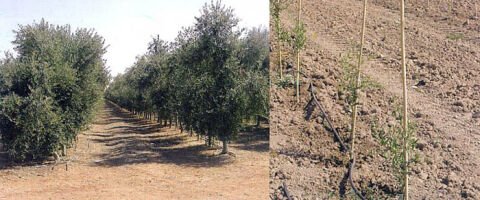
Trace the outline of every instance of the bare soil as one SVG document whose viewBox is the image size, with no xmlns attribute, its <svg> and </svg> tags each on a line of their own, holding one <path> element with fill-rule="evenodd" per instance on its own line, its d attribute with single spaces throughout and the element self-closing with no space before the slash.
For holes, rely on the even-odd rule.
<svg viewBox="0 0 480 200">
<path fill-rule="evenodd" d="M 164 127 L 152 122 L 137 118 L 126 111 L 107 103 L 90 129 L 80 134 L 77 146 L 68 150 L 68 156 L 56 164 L 53 161 L 22 166 L 10 166 L 4 156 L 0 161 L 0 199 L 264 199 L 268 198 L 268 126 L 249 132 L 240 133 L 238 140 L 230 144 L 231 155 L 219 155 L 220 148 L 207 148 L 202 141 L 198 141 L 196 137 L 180 131 L 174 127 Z"/>
<path fill-rule="evenodd" d="M 406 40 L 409 100 L 409 117 L 416 125 L 417 146 L 413 155 L 418 155 L 419 161 L 412 166 L 410 182 L 410 199 L 480 199 L 480 106 L 480 19 L 475 17 L 475 1 L 480 11 L 480 2 L 472 0 L 450 1 L 426 0 L 422 1 L 407 1 L 406 12 Z M 304 108 L 310 99 L 308 88 L 310 82 L 316 86 L 316 95 L 344 140 L 348 145 L 350 112 L 338 89 L 343 73 L 340 61 L 354 46 L 359 44 L 362 19 L 363 1 L 358 0 L 312 1 L 306 0 L 304 4 L 302 18 L 306 24 L 308 38 L 305 50 L 301 53 L 301 102 L 296 104 L 294 86 L 283 88 L 278 86 L 278 69 L 276 34 L 272 33 L 271 73 L 272 77 L 271 93 L 270 182 L 270 198 L 286 200 L 284 182 L 294 199 L 355 199 L 347 180 L 348 154 L 339 152 L 339 145 L 329 130 L 325 128 L 321 113 L 316 109 L 312 120 L 305 120 Z M 354 175 L 355 183 L 370 199 L 397 199 L 401 191 L 392 173 L 389 161 L 382 156 L 383 152 L 378 141 L 372 137 L 370 124 L 375 123 L 386 126 L 395 122 L 391 112 L 401 103 L 400 24 L 399 2 L 394 0 L 382 1 L 369 1 L 366 28 L 365 61 L 362 66 L 361 76 L 380 86 L 360 93 L 359 128 L 356 142 L 357 162 Z M 296 21 L 297 1 L 290 1 L 287 10 L 282 13 L 281 19 L 286 27 L 292 28 Z M 282 48 L 289 53 L 286 59 L 287 72 L 293 75 L 296 63 L 290 46 L 286 45 Z M 358 53 L 357 48 L 351 53 Z"/>
</svg>

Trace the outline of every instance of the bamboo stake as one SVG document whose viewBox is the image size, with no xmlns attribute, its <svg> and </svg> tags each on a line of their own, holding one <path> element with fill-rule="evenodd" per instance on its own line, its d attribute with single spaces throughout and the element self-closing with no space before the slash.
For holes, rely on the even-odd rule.
<svg viewBox="0 0 480 200">
<path fill-rule="evenodd" d="M 450 3 L 450 10 L 452 17 L 454 13 L 453 12 L 454 7 L 453 9 L 454 5 L 454 4 L 453 0 L 451 0 Z"/>
<path fill-rule="evenodd" d="M 298 104 L 300 100 L 299 97 L 299 91 L 300 67 L 300 50 L 297 46 L 297 53 L 296 51 L 297 57 L 297 70 L 296 93 L 296 98 Z M 300 27 L 301 19 L 301 4 L 302 0 L 299 0 L 298 13 L 298 22 L 297 22 L 299 27 Z"/>
<path fill-rule="evenodd" d="M 363 52 L 363 48 L 365 41 L 365 29 L 366 25 L 367 5 L 367 0 L 364 0 L 363 13 L 363 19 L 361 33 L 361 41 L 356 72 L 356 79 L 355 86 L 353 107 L 352 112 L 352 116 L 351 127 L 352 127 L 350 135 L 351 140 L 350 151 L 350 164 L 348 174 L 349 181 L 352 188 L 359 198 L 363 200 L 366 199 L 361 194 L 356 188 L 353 181 L 353 171 L 355 163 L 354 148 L 355 141 L 356 123 L 358 105 L 358 95 L 360 90 L 361 80 L 360 72 L 362 60 Z"/>
<path fill-rule="evenodd" d="M 279 55 L 279 59 L 280 75 L 280 79 L 283 79 L 283 74 L 282 57 L 282 52 L 281 43 L 282 45 L 281 38 L 281 30 L 280 26 L 281 28 L 280 20 L 278 19 L 277 29 L 278 33 L 278 41 Z M 277 0 L 277 4 L 279 4 L 276 6 L 280 6 L 280 0 Z M 279 16 L 279 13 L 278 14 Z"/>
<path fill-rule="evenodd" d="M 279 59 L 280 75 L 280 79 L 283 79 L 283 72 L 282 59 L 282 55 L 281 42 L 279 38 L 278 42 L 279 50 Z M 280 33 L 278 34 L 279 36 L 280 39 Z"/>
<path fill-rule="evenodd" d="M 404 0 L 401 0 L 401 45 L 402 67 L 402 79 L 403 91 L 403 122 L 402 120 L 404 138 L 403 141 L 403 146 L 404 150 L 403 154 L 405 162 L 406 162 L 404 166 L 405 167 L 404 172 L 404 195 L 403 200 L 408 200 L 409 199 L 408 194 L 408 154 L 407 150 L 408 144 L 408 128 L 407 105 L 407 91 L 406 74 L 406 70 L 405 47 L 405 4 Z"/>
<path fill-rule="evenodd" d="M 355 141 L 356 123 L 358 104 L 357 106 L 359 92 L 361 83 L 360 71 L 361 67 L 363 52 L 363 48 L 365 40 L 365 27 L 366 23 L 367 7 L 367 0 L 364 0 L 363 15 L 363 21 L 361 33 L 361 39 L 360 52 L 358 58 L 357 68 L 356 73 L 356 77 L 354 97 L 355 98 L 353 107 L 352 112 L 351 132 L 350 136 L 351 140 L 350 153 L 350 159 L 353 160 L 354 158 L 354 147 Z"/>
<path fill-rule="evenodd" d="M 478 18 L 477 12 L 478 14 L 477 10 L 478 12 L 477 7 L 477 3 L 475 3 L 475 19 L 479 19 Z"/>
</svg>

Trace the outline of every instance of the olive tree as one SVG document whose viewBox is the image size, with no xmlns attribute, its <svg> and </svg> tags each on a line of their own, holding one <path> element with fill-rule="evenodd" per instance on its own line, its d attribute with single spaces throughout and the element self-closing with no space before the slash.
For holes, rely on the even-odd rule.
<svg viewBox="0 0 480 200">
<path fill-rule="evenodd" d="M 72 31 L 69 25 L 59 26 L 52 25 L 42 19 L 39 23 L 24 26 L 20 25 L 13 43 L 18 56 L 8 56 L 0 65 L 0 124 L 0 134 L 2 134 L 2 141 L 9 155 L 16 160 L 42 159 L 56 152 L 60 148 L 64 150 L 74 142 L 78 132 L 84 128 L 91 121 L 94 111 L 95 105 L 101 100 L 103 91 L 109 79 L 108 71 L 102 58 L 105 52 L 104 39 L 92 30 L 86 29 L 79 29 Z"/>
</svg>

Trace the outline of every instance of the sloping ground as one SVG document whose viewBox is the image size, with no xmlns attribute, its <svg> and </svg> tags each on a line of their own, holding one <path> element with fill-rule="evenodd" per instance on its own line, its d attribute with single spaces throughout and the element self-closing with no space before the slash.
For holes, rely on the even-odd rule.
<svg viewBox="0 0 480 200">
<path fill-rule="evenodd" d="M 445 12 L 446 1 L 430 1 L 428 9 L 425 0 L 407 3 L 407 42 L 407 53 L 410 118 L 417 126 L 416 132 L 418 143 L 415 153 L 419 155 L 419 162 L 413 165 L 410 183 L 410 198 L 415 199 L 480 199 L 480 155 L 480 120 L 476 116 L 480 110 L 480 23 L 471 10 L 475 1 L 455 1 L 452 12 Z M 345 178 L 348 164 L 348 155 L 341 153 L 331 133 L 325 128 L 319 111 L 314 112 L 315 119 L 305 120 L 304 108 L 310 98 L 307 85 L 311 82 L 317 87 L 317 96 L 347 144 L 350 114 L 338 89 L 343 73 L 340 62 L 342 57 L 349 53 L 357 53 L 358 49 L 351 52 L 354 45 L 359 43 L 363 1 L 340 0 L 336 1 L 304 1 L 303 17 L 307 30 L 308 39 L 306 47 L 302 54 L 301 101 L 296 104 L 293 87 L 281 88 L 275 84 L 278 77 L 272 71 L 271 106 L 271 147 L 272 152 L 270 176 L 271 180 L 270 191 L 272 197 L 285 198 L 283 183 L 287 185 L 289 191 L 296 199 L 337 199 L 341 197 L 353 198 L 353 194 Z M 399 189 L 395 179 L 377 141 L 371 135 L 370 124 L 395 124 L 392 113 L 401 101 L 399 21 L 398 1 L 369 1 L 366 37 L 366 60 L 362 66 L 362 75 L 380 86 L 361 93 L 359 135 L 356 141 L 357 161 L 354 178 L 364 194 L 375 199 L 393 198 L 398 195 Z M 291 1 L 287 10 L 282 13 L 282 22 L 288 27 L 293 27 L 296 19 L 296 2 Z M 271 67 L 277 72 L 277 44 L 272 41 Z M 294 58 L 290 54 L 286 61 L 294 66 Z M 284 50 L 292 51 L 290 47 L 283 46 Z M 270 36 L 275 40 L 275 33 Z M 351 62 L 357 62 L 354 57 Z"/>
<path fill-rule="evenodd" d="M 69 150 L 69 157 L 57 164 L 47 163 L 30 166 L 3 167 L 0 171 L 0 199 L 266 199 L 268 195 L 268 129 L 263 129 L 258 132 L 242 133 L 237 141 L 230 144 L 233 155 L 226 156 L 218 155 L 219 149 L 207 149 L 202 142 L 174 128 L 162 127 L 157 124 L 135 118 L 127 112 L 107 103 L 90 129 L 79 136 L 79 142 L 76 148 Z"/>
</svg>

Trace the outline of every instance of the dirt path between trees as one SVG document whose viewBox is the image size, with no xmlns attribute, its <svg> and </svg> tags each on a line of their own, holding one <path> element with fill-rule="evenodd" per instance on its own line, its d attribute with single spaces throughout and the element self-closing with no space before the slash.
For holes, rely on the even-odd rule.
<svg viewBox="0 0 480 200">
<path fill-rule="evenodd" d="M 163 127 L 157 124 L 136 118 L 127 112 L 107 103 L 90 129 L 80 134 L 77 147 L 69 150 L 67 159 L 55 164 L 40 164 L 29 166 L 20 166 L 10 167 L 4 166 L 6 158 L 0 159 L 0 199 L 268 199 L 268 129 L 251 133 L 241 133 L 238 140 L 232 143 L 230 149 L 236 156 L 219 156 L 220 149 L 209 149 L 205 147 L 204 143 L 174 128 Z"/>
</svg>

